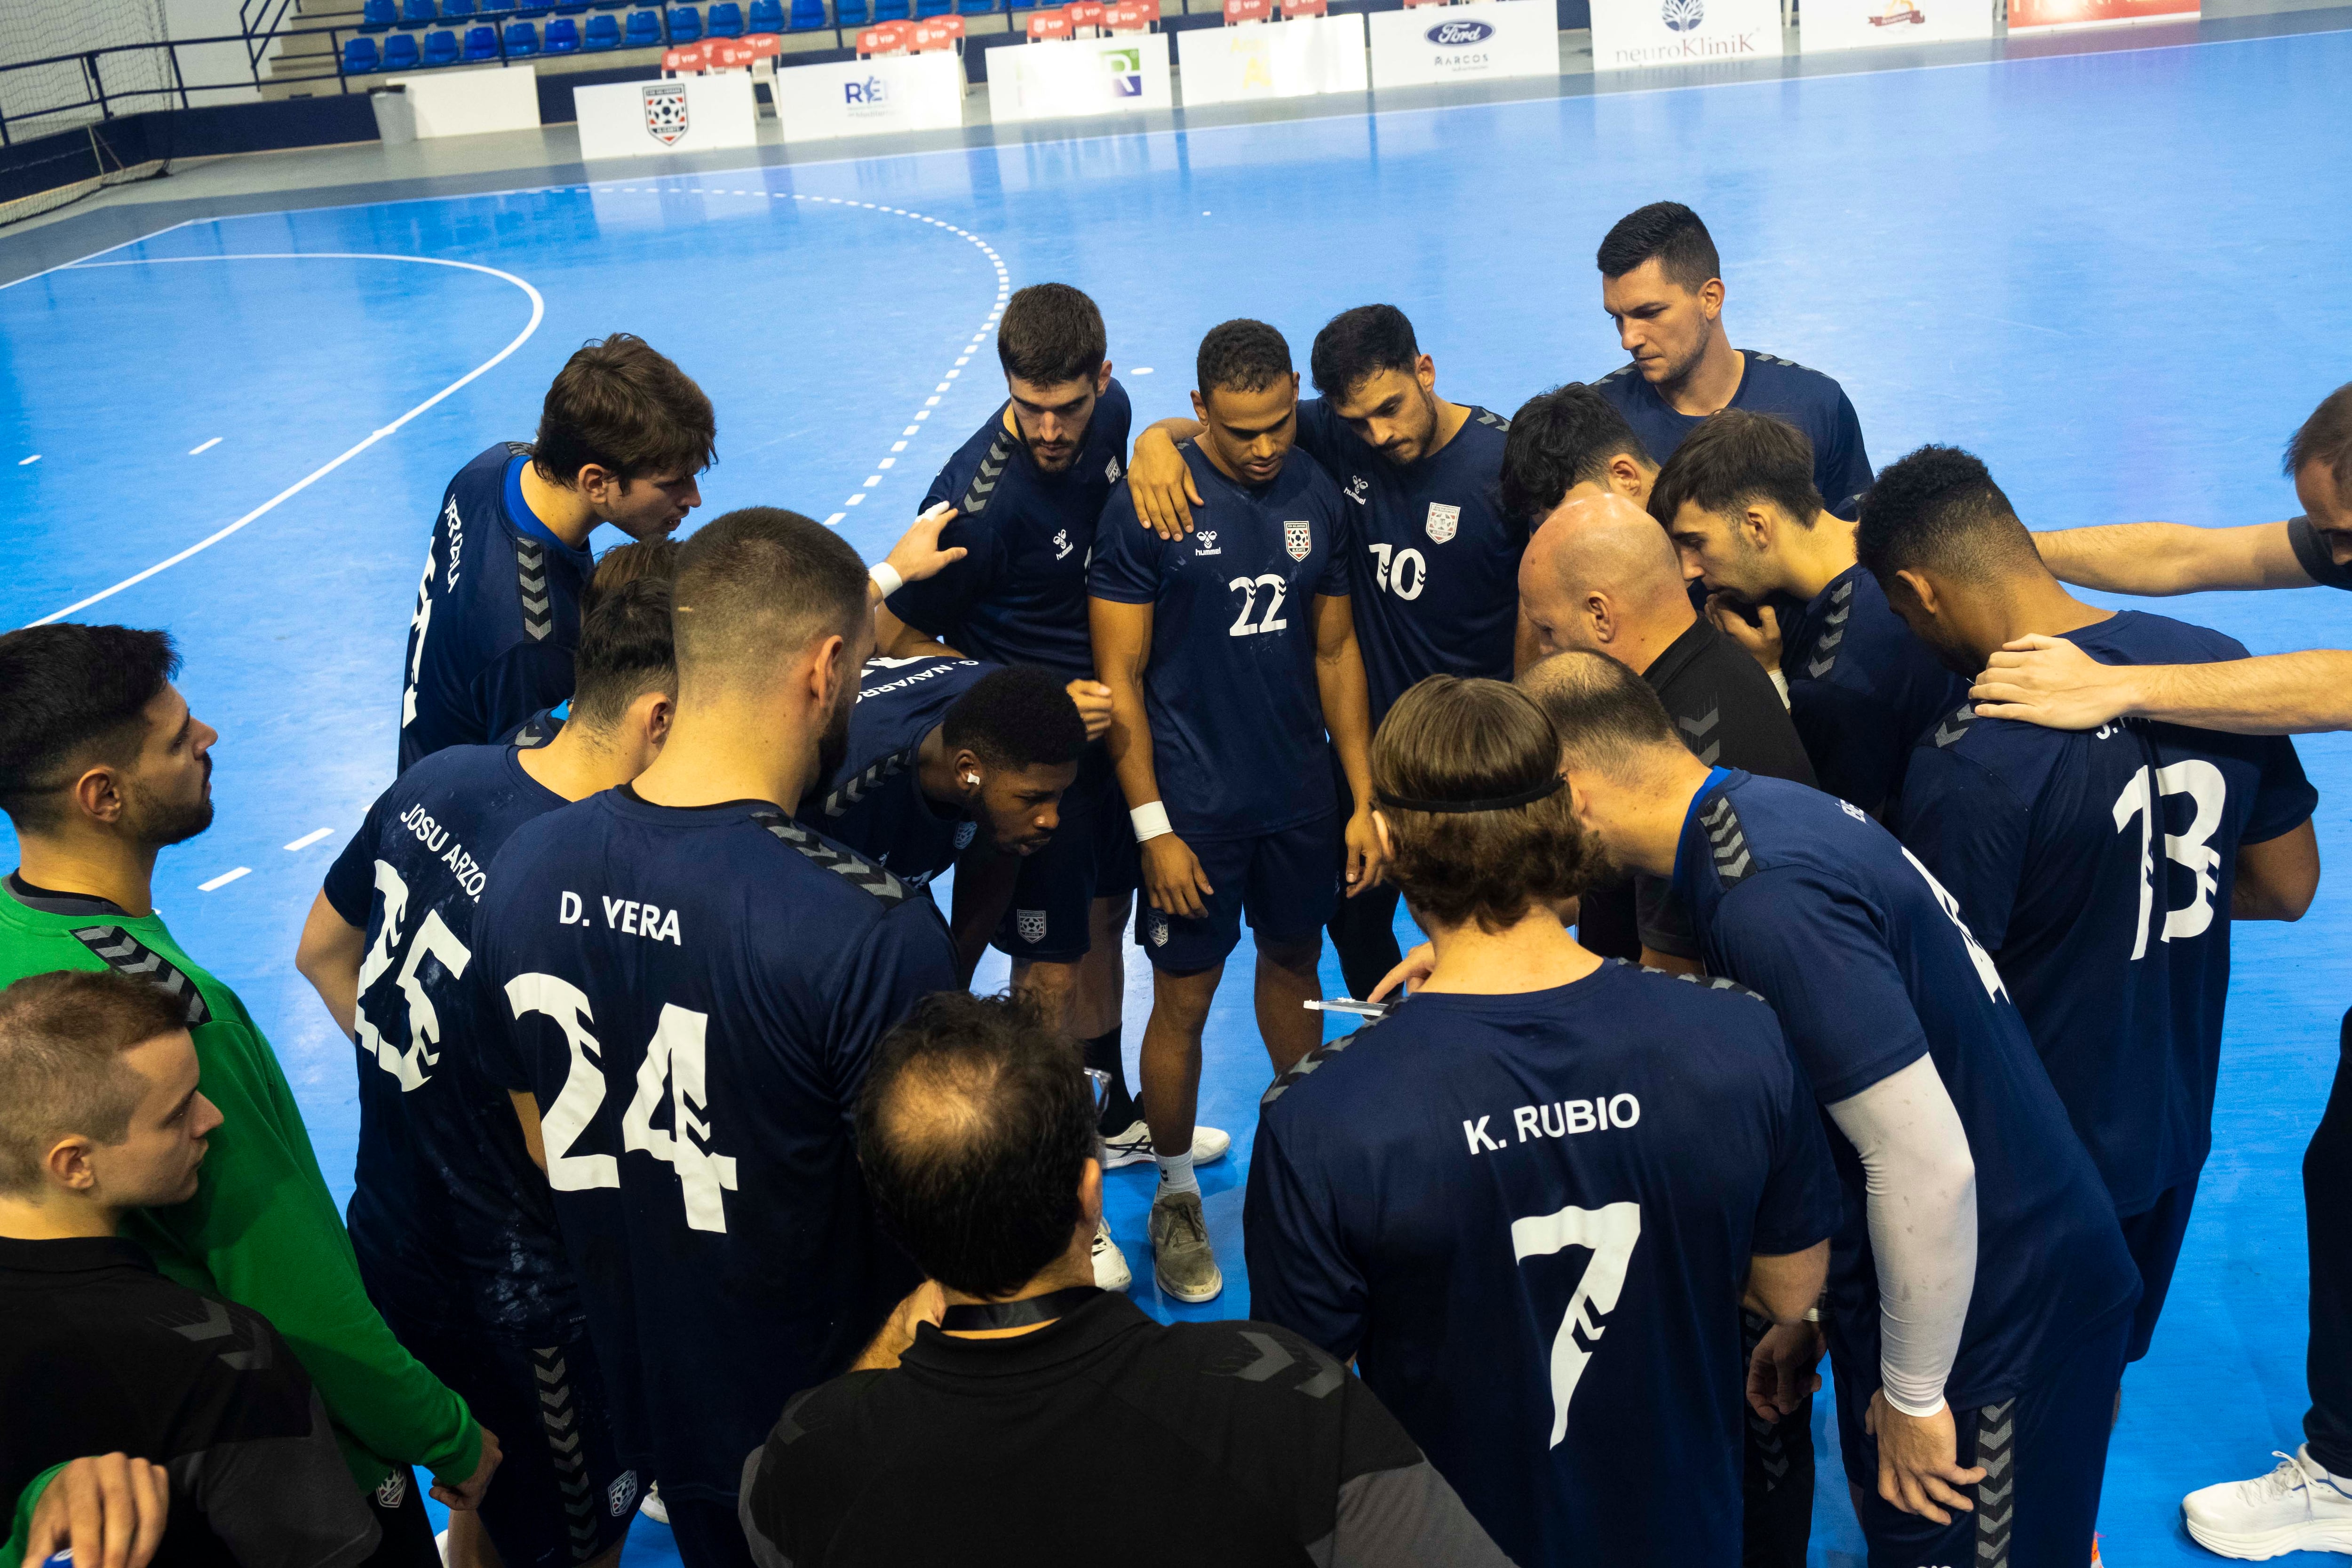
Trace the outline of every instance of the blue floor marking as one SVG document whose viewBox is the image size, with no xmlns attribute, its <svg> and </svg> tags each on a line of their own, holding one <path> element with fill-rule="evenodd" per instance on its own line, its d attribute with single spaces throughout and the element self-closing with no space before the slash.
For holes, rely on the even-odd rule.
<svg viewBox="0 0 2352 1568">
<path fill-rule="evenodd" d="M 2335 120 L 2352 38 L 2325 32 L 2235 43 L 1041 143 L 198 221 L 0 289 L 0 514 L 11 520 L 0 626 L 48 616 L 218 532 L 485 363 L 530 324 L 532 300 L 493 272 L 323 257 L 329 252 L 472 263 L 537 289 L 546 315 L 508 357 L 226 538 L 84 612 L 175 632 L 195 710 L 219 728 L 216 827 L 160 865 L 157 900 L 183 941 L 241 992 L 285 1059 L 331 1180 L 347 1189 L 354 1132 L 352 1055 L 289 963 L 299 926 L 331 855 L 390 776 L 399 662 L 429 521 L 449 473 L 491 440 L 529 437 L 545 383 L 579 342 L 618 329 L 641 332 L 703 382 L 722 419 L 703 512 L 777 502 L 828 518 L 871 559 L 897 534 L 937 467 L 999 400 L 989 342 L 956 369 L 1009 281 L 1071 280 L 1100 300 L 1141 422 L 1182 411 L 1199 334 L 1230 312 L 1279 323 L 1302 363 L 1316 326 L 1341 307 L 1386 297 L 1411 313 L 1449 395 L 1508 412 L 1535 390 L 1621 363 L 1590 260 L 1611 220 L 1664 195 L 1702 210 L 1726 255 L 1732 340 L 1822 368 L 1844 382 L 1879 465 L 1930 438 L 1977 449 L 2035 527 L 2159 517 L 2210 525 L 2275 519 L 2294 510 L 2276 458 L 2287 432 L 2346 374 L 2352 306 L 2332 283 L 2352 242 Z M 2212 1157 L 2155 1352 L 2128 1379 L 2101 1517 L 2110 1564 L 2209 1561 L 2179 1529 L 2177 1500 L 2191 1487 L 2256 1474 L 2301 1438 L 2305 1264 L 2297 1167 L 2333 1068 L 2351 906 L 2331 877 L 2304 923 L 2242 930 Z M 1202 1173 L 1228 1291 L 1205 1310 L 1157 1303 L 1142 1234 L 1150 1168 L 1113 1173 L 1110 1209 L 1146 1305 L 1166 1316 L 1236 1314 L 1248 1305 L 1237 1230 L 1255 1101 L 1267 1073 L 1252 1019 L 1245 942 L 1211 1021 L 1202 1118 L 1234 1133 L 1234 1157 Z M 2268 651 L 2346 641 L 2345 604 L 2315 591 L 2162 605 Z M 2351 850 L 2336 805 L 2352 752 L 2332 736 L 2304 742 L 2329 864 Z M 1814 1561 L 1858 1563 L 1862 1550 L 1826 1447 Z M 640 1560 L 667 1557 L 665 1531 L 638 1528 Z M 134 263 L 283 253 L 312 259 Z M 208 894 L 198 886 L 239 865 L 254 870 Z"/>
</svg>

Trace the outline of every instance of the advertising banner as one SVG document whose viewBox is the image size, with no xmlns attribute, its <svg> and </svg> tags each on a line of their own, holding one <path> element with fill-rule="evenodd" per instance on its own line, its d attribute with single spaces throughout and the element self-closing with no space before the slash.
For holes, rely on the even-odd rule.
<svg viewBox="0 0 2352 1568">
<path fill-rule="evenodd" d="M 375 105 L 380 128 L 386 142 L 434 138 L 540 127 L 541 122 L 535 72 L 528 64 L 370 79 L 370 85 L 401 86 L 404 93 L 376 97 Z M 400 116 L 386 125 L 388 108 Z"/>
<path fill-rule="evenodd" d="M 625 82 L 578 88 L 575 92 L 582 157 L 589 160 L 751 146 L 756 143 L 756 104 L 751 75 L 745 70 L 644 82 Z"/>
<path fill-rule="evenodd" d="M 2011 0 L 2009 26 L 2011 32 L 2038 28 L 2116 25 L 2148 21 L 2193 20 L 2200 15 L 2197 0 Z"/>
<path fill-rule="evenodd" d="M 1369 15 L 1372 86 L 1385 88 L 1472 79 L 1557 75 L 1559 69 L 1557 8 L 1551 0 L 1478 0 L 1475 4 L 1421 7 Z"/>
<path fill-rule="evenodd" d="M 992 49 L 988 59 L 992 119 L 998 123 L 1070 116 L 1129 113 L 1172 107 L 1167 34 L 1132 34 L 1030 43 Z"/>
<path fill-rule="evenodd" d="M 1784 54 L 1780 0 L 1592 0 L 1593 63 L 1595 71 L 1709 63 L 1776 57 Z"/>
<path fill-rule="evenodd" d="M 782 133 L 786 143 L 891 132 L 954 129 L 961 125 L 966 85 L 961 57 L 951 51 L 783 68 L 776 71 L 772 89 Z"/>
<path fill-rule="evenodd" d="M 1800 13 L 1801 47 L 1806 52 L 1990 38 L 1994 35 L 1993 0 L 1805 0 Z"/>
<path fill-rule="evenodd" d="M 1359 13 L 1248 26 L 1192 29 L 1177 35 L 1183 100 L 1188 105 L 1366 90 L 1368 81 L 1364 19 Z"/>
</svg>

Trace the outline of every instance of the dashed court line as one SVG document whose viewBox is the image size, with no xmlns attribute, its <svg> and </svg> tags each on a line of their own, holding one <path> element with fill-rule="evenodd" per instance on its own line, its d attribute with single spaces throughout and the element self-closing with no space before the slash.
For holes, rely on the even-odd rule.
<svg viewBox="0 0 2352 1568">
<path fill-rule="evenodd" d="M 249 874 L 252 868 L 240 866 L 200 884 L 198 890 L 206 893 L 214 891 Z"/>
<path fill-rule="evenodd" d="M 310 847 L 329 837 L 333 830 L 328 827 L 320 827 L 284 846 L 284 849 L 290 852 L 299 851 Z"/>
<path fill-rule="evenodd" d="M 215 437 L 190 449 L 188 455 L 192 456 L 200 455 L 220 443 L 222 437 Z"/>
</svg>

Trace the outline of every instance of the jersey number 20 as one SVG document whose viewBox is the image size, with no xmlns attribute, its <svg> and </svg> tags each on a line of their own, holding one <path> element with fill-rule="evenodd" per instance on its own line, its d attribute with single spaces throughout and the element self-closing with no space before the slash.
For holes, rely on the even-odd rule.
<svg viewBox="0 0 2352 1568">
<path fill-rule="evenodd" d="M 1517 1261 L 1556 1254 L 1574 1246 L 1590 1249 L 1592 1255 L 1570 1299 L 1552 1346 L 1549 1371 L 1555 1413 L 1549 1445 L 1556 1447 L 1564 1437 L 1572 1397 L 1595 1352 L 1586 1342 L 1597 1343 L 1606 1331 L 1601 1320 L 1616 1309 L 1641 1229 L 1640 1205 L 1629 1200 L 1591 1209 L 1569 1206 L 1549 1215 L 1524 1217 L 1512 1222 L 1512 1239 Z"/>
</svg>

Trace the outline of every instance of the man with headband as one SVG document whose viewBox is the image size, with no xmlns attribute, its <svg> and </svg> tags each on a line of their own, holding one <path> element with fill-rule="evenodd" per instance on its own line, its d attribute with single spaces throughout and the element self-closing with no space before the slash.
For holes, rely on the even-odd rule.
<svg viewBox="0 0 2352 1568">
<path fill-rule="evenodd" d="M 1514 1562 L 1727 1563 L 1739 1560 L 1742 1461 L 1742 1300 L 1780 1324 L 1801 1324 L 1821 1291 L 1840 1199 L 1821 1123 L 1769 1006 L 1731 982 L 1670 976 L 1591 954 L 1561 924 L 1567 908 L 1607 868 L 1575 822 L 1554 726 L 1528 697 L 1497 681 L 1432 676 L 1403 694 L 1373 741 L 1370 761 L 1376 824 L 1403 899 L 1433 943 L 1434 964 L 1409 999 L 1360 1032 L 1321 1047 L 1277 1079 L 1264 1098 L 1244 1218 L 1253 1311 L 1308 1339 L 1359 1372 Z"/>
</svg>

